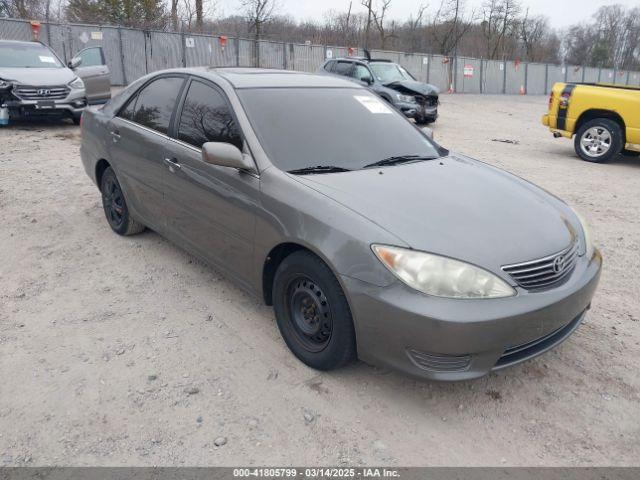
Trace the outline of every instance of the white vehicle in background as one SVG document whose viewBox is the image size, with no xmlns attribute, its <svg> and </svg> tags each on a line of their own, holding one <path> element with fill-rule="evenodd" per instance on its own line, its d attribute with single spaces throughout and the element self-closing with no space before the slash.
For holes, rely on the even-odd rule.
<svg viewBox="0 0 640 480">
<path fill-rule="evenodd" d="M 0 40 L 0 125 L 7 125 L 14 117 L 56 116 L 70 118 L 77 124 L 85 107 L 90 104 L 103 103 L 110 99 L 110 73 L 101 47 L 90 47 L 80 51 L 66 66 L 50 48 L 39 42 L 28 42 Z"/>
</svg>

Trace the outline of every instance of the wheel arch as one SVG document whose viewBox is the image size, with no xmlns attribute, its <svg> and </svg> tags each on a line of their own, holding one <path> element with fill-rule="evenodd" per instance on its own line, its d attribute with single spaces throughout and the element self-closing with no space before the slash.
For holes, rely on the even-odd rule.
<svg viewBox="0 0 640 480">
<path fill-rule="evenodd" d="M 578 130 L 586 123 L 592 120 L 600 118 L 604 118 L 618 123 L 622 131 L 623 139 L 624 143 L 626 140 L 626 125 L 622 117 L 615 111 L 603 109 L 589 109 L 581 114 L 576 122 L 574 131 L 577 135 Z"/>
<path fill-rule="evenodd" d="M 263 263 L 262 272 L 262 294 L 265 304 L 269 306 L 273 306 L 273 281 L 278 267 L 285 258 L 298 251 L 305 251 L 314 255 L 323 261 L 331 271 L 340 285 L 348 300 L 348 295 L 344 288 L 340 276 L 325 256 L 312 247 L 296 240 L 287 240 L 280 243 L 272 248 L 266 256 Z"/>
<path fill-rule="evenodd" d="M 95 177 L 97 186 L 100 191 L 101 189 L 101 185 L 102 177 L 107 168 L 111 167 L 111 166 L 108 161 L 104 159 L 100 159 L 96 164 L 95 169 Z"/>
</svg>

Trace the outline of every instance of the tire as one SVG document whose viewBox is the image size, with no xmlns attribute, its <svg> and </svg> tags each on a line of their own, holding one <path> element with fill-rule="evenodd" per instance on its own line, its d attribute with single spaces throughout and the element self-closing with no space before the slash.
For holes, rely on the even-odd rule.
<svg viewBox="0 0 640 480">
<path fill-rule="evenodd" d="M 337 280 L 328 266 L 318 257 L 307 251 L 297 251 L 285 258 L 279 266 L 274 277 L 273 292 L 274 308 L 277 324 L 284 341 L 295 356 L 309 367 L 323 371 L 335 369 L 347 365 L 357 358 L 354 326 L 348 302 Z"/>
<path fill-rule="evenodd" d="M 620 126 L 617 122 L 604 118 L 598 118 L 587 122 L 580 127 L 576 133 L 574 141 L 574 148 L 578 156 L 586 161 L 598 163 L 606 163 L 622 152 L 624 144 L 622 130 Z"/>
<path fill-rule="evenodd" d="M 100 188 L 102 195 L 102 203 L 106 218 L 112 230 L 119 235 L 126 236 L 137 234 L 145 230 L 145 226 L 132 218 L 130 214 L 121 188 L 114 171 L 109 166 L 102 175 Z"/>
</svg>

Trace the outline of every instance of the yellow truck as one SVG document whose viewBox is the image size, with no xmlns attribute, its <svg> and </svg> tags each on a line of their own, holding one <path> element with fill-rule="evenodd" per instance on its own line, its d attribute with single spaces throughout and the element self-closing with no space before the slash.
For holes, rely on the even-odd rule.
<svg viewBox="0 0 640 480">
<path fill-rule="evenodd" d="M 553 87 L 550 95 L 548 113 L 543 116 L 542 123 L 549 128 L 555 137 L 574 138 L 574 148 L 579 157 L 587 161 L 601 163 L 607 162 L 619 154 L 640 155 L 640 87 L 635 87 L 605 84 L 557 83 Z"/>
</svg>

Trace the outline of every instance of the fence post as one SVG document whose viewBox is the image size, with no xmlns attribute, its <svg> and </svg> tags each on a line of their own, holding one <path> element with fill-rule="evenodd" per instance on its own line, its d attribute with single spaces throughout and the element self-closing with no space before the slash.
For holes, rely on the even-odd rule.
<svg viewBox="0 0 640 480">
<path fill-rule="evenodd" d="M 180 32 L 181 44 L 181 65 L 184 69 L 186 66 L 186 42 L 184 30 Z"/>
<path fill-rule="evenodd" d="M 120 26 L 118 26 L 118 33 L 119 47 L 119 51 L 121 63 L 122 73 L 123 79 L 123 83 L 126 87 L 128 84 L 125 67 L 125 61 L 123 49 L 122 30 Z"/>
<path fill-rule="evenodd" d="M 586 82 L 585 81 L 585 77 L 586 69 L 583 65 L 582 68 L 581 84 L 582 83 Z"/>
<path fill-rule="evenodd" d="M 69 59 L 73 58 L 74 54 L 73 50 L 73 39 L 72 35 L 71 26 L 67 24 L 67 34 L 69 46 Z"/>
<path fill-rule="evenodd" d="M 631 74 L 630 70 L 628 71 L 627 72 L 626 85 L 629 86 L 630 84 L 630 72 Z"/>
<path fill-rule="evenodd" d="M 236 47 L 236 66 L 240 66 L 240 37 L 236 37 L 235 39 Z"/>
<path fill-rule="evenodd" d="M 600 67 L 599 66 L 598 77 L 597 83 L 600 83 L 601 82 L 601 78 L 602 68 Z"/>
<path fill-rule="evenodd" d="M 545 78 L 544 89 L 545 93 L 548 92 L 548 75 L 549 65 L 547 64 L 545 64 Z"/>
<path fill-rule="evenodd" d="M 49 22 L 46 23 L 47 29 L 47 43 L 50 48 L 51 46 L 51 31 L 50 33 L 51 27 L 51 23 Z"/>
<path fill-rule="evenodd" d="M 458 65 L 458 58 L 457 54 L 454 58 L 453 67 L 453 89 L 454 93 L 458 93 L 458 81 L 457 77 Z"/>
<path fill-rule="evenodd" d="M 525 63 L 525 70 L 524 89 L 524 93 L 525 95 L 528 94 L 528 72 L 529 62 Z"/>
<path fill-rule="evenodd" d="M 480 63 L 479 82 L 479 91 L 481 95 L 483 92 L 483 86 L 484 66 L 484 61 L 481 57 L 480 59 Z"/>
<path fill-rule="evenodd" d="M 614 66 L 613 71 L 612 84 L 615 84 L 616 82 L 617 69 Z"/>
<path fill-rule="evenodd" d="M 287 44 L 284 42 L 282 42 L 283 54 L 283 69 L 286 70 L 287 68 L 287 47 L 286 49 Z"/>
<path fill-rule="evenodd" d="M 427 56 L 427 73 L 426 82 L 429 83 L 430 83 L 430 78 L 431 64 L 433 60 L 433 58 L 431 54 L 430 54 L 428 55 Z"/>
<path fill-rule="evenodd" d="M 564 83 L 566 83 L 568 79 L 568 65 L 564 64 L 563 66 L 564 70 Z"/>
<path fill-rule="evenodd" d="M 506 94 L 507 71 L 506 59 L 507 58 L 503 57 L 503 79 L 502 94 Z"/>
</svg>

